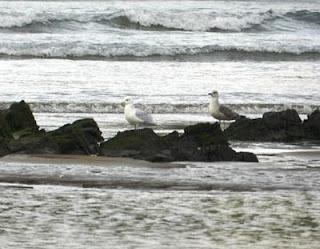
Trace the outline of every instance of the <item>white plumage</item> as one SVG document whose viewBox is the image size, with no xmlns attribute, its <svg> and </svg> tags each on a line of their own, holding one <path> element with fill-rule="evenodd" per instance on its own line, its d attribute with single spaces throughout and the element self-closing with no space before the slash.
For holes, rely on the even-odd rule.
<svg viewBox="0 0 320 249">
<path fill-rule="evenodd" d="M 123 103 L 124 107 L 124 112 L 125 118 L 128 122 L 129 124 L 134 125 L 135 129 L 136 129 L 138 125 L 155 125 L 155 124 L 151 115 L 135 107 L 131 99 L 130 98 L 126 98 Z"/>
<path fill-rule="evenodd" d="M 240 117 L 237 113 L 231 110 L 227 107 L 219 103 L 219 95 L 217 91 L 214 91 L 211 93 L 208 94 L 211 96 L 209 103 L 209 112 L 211 116 L 220 121 L 229 120 L 234 120 Z"/>
</svg>

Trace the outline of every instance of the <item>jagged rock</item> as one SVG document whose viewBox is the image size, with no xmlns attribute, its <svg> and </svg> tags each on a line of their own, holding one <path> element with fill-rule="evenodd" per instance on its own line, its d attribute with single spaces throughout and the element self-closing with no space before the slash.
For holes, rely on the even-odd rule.
<svg viewBox="0 0 320 249">
<path fill-rule="evenodd" d="M 208 162 L 215 161 L 242 161 L 247 158 L 241 157 L 237 157 L 238 153 L 233 150 L 229 145 L 227 140 L 218 123 L 211 124 L 209 123 L 201 123 L 195 125 L 186 127 L 184 130 L 184 134 L 175 142 L 171 141 L 170 148 L 176 160 L 185 161 L 204 161 Z M 256 158 L 256 162 L 258 161 L 257 157 L 253 154 Z"/>
<path fill-rule="evenodd" d="M 158 157 L 159 161 L 172 161 L 171 158 L 170 151 L 168 154 L 168 147 L 164 140 L 162 140 L 152 129 L 146 128 L 145 129 L 131 130 L 126 131 L 122 132 L 118 132 L 116 136 L 107 141 L 100 144 L 101 154 L 105 156 L 124 157 L 130 157 L 138 159 L 142 159 L 152 161 L 157 161 Z"/>
<path fill-rule="evenodd" d="M 228 142 L 226 137 L 222 131 L 219 124 L 217 123 L 212 124 L 210 123 L 200 123 L 195 125 L 189 126 L 184 129 L 184 137 L 189 137 L 195 140 L 198 144 L 202 146 L 215 145 L 228 145 Z"/>
<path fill-rule="evenodd" d="M 263 114 L 262 120 L 269 129 L 283 129 L 288 130 L 293 127 L 300 126 L 301 126 L 301 122 L 302 122 L 296 110 L 290 109 L 285 110 L 287 111 L 273 112 L 267 112 Z"/>
<path fill-rule="evenodd" d="M 318 110 L 316 110 L 308 116 L 308 119 L 303 122 L 303 126 L 305 133 L 305 137 L 308 139 L 315 139 L 320 140 L 320 111 Z"/>
<path fill-rule="evenodd" d="M 4 139 L 6 138 L 0 137 L 0 156 L 2 156 L 6 155 L 10 153 L 10 149 L 9 151 L 8 146 L 7 144 L 8 140 Z"/>
<path fill-rule="evenodd" d="M 224 133 L 228 138 L 233 140 L 252 141 L 291 141 L 300 140 L 304 137 L 304 133 L 302 125 L 301 120 L 298 114 L 295 110 L 287 110 L 280 112 L 268 112 L 264 114 L 262 118 L 254 119 L 250 119 L 243 117 L 233 123 L 226 129 Z"/>
<path fill-rule="evenodd" d="M 11 139 L 12 137 L 11 131 L 9 126 L 5 118 L 5 114 L 4 116 L 1 110 L 0 115 L 0 138 L 6 138 Z"/>
<path fill-rule="evenodd" d="M 151 161 L 236 161 L 243 161 L 249 158 L 252 162 L 252 157 L 237 156 L 239 154 L 230 148 L 227 141 L 218 124 L 203 123 L 192 126 L 186 127 L 183 135 L 179 135 L 177 132 L 173 132 L 163 137 L 158 136 L 153 130 L 149 129 L 132 130 L 128 131 L 120 132 L 113 138 L 105 142 L 101 143 L 101 154 L 106 156 L 129 157 Z"/>
<path fill-rule="evenodd" d="M 12 133 L 26 129 L 31 131 L 34 132 L 38 131 L 39 128 L 35 120 L 32 112 L 28 104 L 26 103 L 23 100 L 18 103 L 13 103 L 9 108 L 9 109 L 2 111 L 3 114 Z"/>
<path fill-rule="evenodd" d="M 101 134 L 102 134 L 97 124 L 93 119 L 88 118 L 84 119 L 78 120 L 70 124 L 65 125 L 53 131 L 47 133 L 46 137 L 50 143 L 48 144 L 57 144 L 59 148 L 60 153 L 65 154 L 99 154 L 99 147 L 98 143 L 104 140 Z"/>
<path fill-rule="evenodd" d="M 236 158 L 235 161 L 252 162 L 258 162 L 257 156 L 253 153 L 247 152 L 239 152 L 236 154 Z"/>
<path fill-rule="evenodd" d="M 56 130 L 46 133 L 37 134 L 33 136 L 22 137 L 16 140 L 10 140 L 9 147 L 10 151 L 15 152 L 31 154 L 99 154 L 99 147 L 98 143 L 103 140 L 101 133 L 97 124 L 93 119 L 81 119 L 83 120 L 78 120 L 71 124 L 64 125 Z"/>
</svg>

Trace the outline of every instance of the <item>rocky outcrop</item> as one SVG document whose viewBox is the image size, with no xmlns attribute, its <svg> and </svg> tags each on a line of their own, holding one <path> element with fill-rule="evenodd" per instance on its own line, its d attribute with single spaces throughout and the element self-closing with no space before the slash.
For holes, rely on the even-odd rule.
<svg viewBox="0 0 320 249">
<path fill-rule="evenodd" d="M 100 144 L 101 154 L 105 156 L 122 157 L 129 157 L 137 159 L 141 159 L 151 161 L 173 161 L 174 159 L 171 154 L 168 147 L 166 142 L 151 129 L 146 128 L 144 129 L 132 130 L 120 132 L 114 137 Z"/>
<path fill-rule="evenodd" d="M 149 129 L 132 130 L 128 131 L 120 132 L 113 138 L 100 144 L 101 154 L 105 156 L 129 157 L 151 161 L 204 161 L 208 162 L 215 161 L 244 161 L 257 162 L 258 160 L 254 154 L 245 152 L 239 153 L 235 152 L 229 145 L 225 136 L 222 132 L 218 124 L 201 123 L 193 126 L 189 126 L 184 129 L 184 134 L 180 135 L 176 132 L 171 133 L 163 137 L 158 136 L 153 130 Z"/>
<path fill-rule="evenodd" d="M 262 118 L 250 119 L 243 117 L 233 123 L 226 129 L 224 133 L 228 138 L 233 140 L 252 141 L 295 141 L 299 140 L 304 139 L 304 131 L 303 127 L 302 122 L 298 114 L 295 110 L 285 110 L 287 111 L 275 112 L 268 112 L 264 114 Z"/>
<path fill-rule="evenodd" d="M 10 128 L 11 134 L 15 134 L 15 132 L 27 131 L 32 132 L 37 132 L 39 129 L 32 112 L 28 104 L 23 101 L 22 101 L 18 103 L 13 103 L 9 108 L 9 109 L 2 111 L 3 116 L 6 121 L 9 128 Z"/>
<path fill-rule="evenodd" d="M 318 110 L 316 110 L 308 116 L 308 119 L 303 122 L 303 127 L 305 134 L 305 138 L 310 139 L 315 139 L 320 140 L 320 111 Z"/>
<path fill-rule="evenodd" d="M 12 104 L 9 109 L 0 111 L 0 156 L 12 153 L 45 154 L 97 154 L 105 156 L 122 157 L 128 157 L 155 162 L 176 161 L 203 161 L 207 162 L 218 161 L 235 161 L 258 162 L 255 154 L 244 152 L 236 152 L 229 146 L 228 139 L 254 141 L 294 141 L 306 139 L 320 139 L 320 111 L 314 111 L 303 124 L 296 110 L 288 110 L 281 112 L 266 112 L 262 118 L 250 119 L 243 117 L 231 124 L 223 133 L 218 123 L 200 123 L 196 125 L 186 127 L 182 135 L 175 131 L 165 136 L 159 136 L 151 129 L 132 130 L 120 132 L 114 137 L 104 142 L 97 124 L 93 119 L 82 119 L 63 126 L 53 131 L 40 130 L 29 107 L 25 102 L 21 102 Z"/>
<path fill-rule="evenodd" d="M 25 136 L 20 138 L 16 140 L 10 140 L 9 147 L 10 151 L 31 154 L 99 154 L 99 147 L 98 143 L 103 140 L 101 133 L 97 124 L 93 119 L 81 119 L 83 120 L 78 120 L 71 124 L 67 124 L 62 127 L 50 132 L 29 136 Z"/>
<path fill-rule="evenodd" d="M 93 119 L 84 119 L 75 121 L 74 123 L 65 125 L 53 131 L 47 132 L 40 130 L 28 105 L 23 101 L 12 104 L 9 109 L 0 112 L 0 155 L 2 156 L 11 153 L 45 154 L 99 154 L 99 142 L 103 141 L 98 125 Z"/>
</svg>

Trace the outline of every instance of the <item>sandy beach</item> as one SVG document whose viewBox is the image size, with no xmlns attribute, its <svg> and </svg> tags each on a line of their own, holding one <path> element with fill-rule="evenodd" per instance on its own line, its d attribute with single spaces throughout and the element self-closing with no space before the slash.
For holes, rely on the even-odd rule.
<svg viewBox="0 0 320 249">
<path fill-rule="evenodd" d="M 31 185 L 57 185 L 72 186 L 88 188 L 115 188 L 138 189 L 179 190 L 207 190 L 254 191 L 258 189 L 266 191 L 272 191 L 282 189 L 295 189 L 295 186 L 285 185 L 280 186 L 274 185 L 265 185 L 247 182 L 246 183 L 236 182 L 204 182 L 194 179 L 178 179 L 162 178 L 159 176 L 152 176 L 148 177 L 131 175 L 123 170 L 126 168 L 136 169 L 137 171 L 146 169 L 165 172 L 170 174 L 170 170 L 180 169 L 185 171 L 192 163 L 183 162 L 179 163 L 155 163 L 127 158 L 107 157 L 76 155 L 27 155 L 20 154 L 16 155 L 9 155 L 0 159 L 0 163 L 5 163 L 17 165 L 22 164 L 25 170 L 33 169 L 27 173 L 23 171 L 18 172 L 10 171 L 0 173 L 0 182 L 5 183 L 15 183 Z M 310 150 L 308 151 L 300 151 L 279 153 L 276 157 L 289 160 L 293 158 L 302 160 L 320 161 L 320 151 Z M 101 173 L 104 171 L 108 172 L 108 169 L 119 172 L 116 177 L 110 176 L 105 176 Z M 245 163 L 229 162 L 225 163 L 235 168 L 243 166 Z M 43 167 L 50 169 L 51 165 L 53 169 L 44 174 L 36 169 Z M 260 166 L 258 162 L 251 169 L 259 171 L 259 167 L 264 168 L 264 163 Z M 220 167 L 221 163 L 206 163 L 212 167 Z M 75 174 L 69 172 L 71 169 L 80 171 Z M 83 166 L 86 170 L 85 174 L 82 170 Z M 316 170 L 319 168 L 313 166 L 312 169 Z M 250 169 L 251 163 L 246 164 Z M 309 187 L 305 186 L 306 191 Z M 58 173 L 55 168 L 59 169 Z"/>
</svg>

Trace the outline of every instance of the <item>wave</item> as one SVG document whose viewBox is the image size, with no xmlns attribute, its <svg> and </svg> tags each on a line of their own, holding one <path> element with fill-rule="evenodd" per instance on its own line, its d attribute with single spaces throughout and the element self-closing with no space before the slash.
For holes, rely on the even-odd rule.
<svg viewBox="0 0 320 249">
<path fill-rule="evenodd" d="M 319 24 L 320 26 L 320 12 L 304 10 L 299 10 L 301 11 L 289 12 L 286 15 L 286 16 L 297 20 L 306 22 L 311 23 Z"/>
<path fill-rule="evenodd" d="M 220 16 L 215 14 L 193 13 L 180 13 L 172 15 L 173 14 L 155 13 L 157 14 L 146 13 L 121 15 L 110 19 L 102 19 L 103 22 L 116 27 L 146 30 L 161 31 L 191 31 L 228 32 L 239 32 L 254 29 L 262 29 L 262 24 L 269 20 L 276 18 L 271 10 L 267 12 L 249 14 L 245 16 L 238 16 L 232 15 Z"/>
<path fill-rule="evenodd" d="M 272 47 L 267 45 L 259 47 L 253 47 L 237 45 L 232 46 L 224 45 L 225 46 L 217 45 L 199 47 L 177 46 L 170 46 L 166 47 L 158 46 L 146 46 L 148 45 L 133 46 L 129 44 L 98 44 L 94 45 L 88 44 L 75 44 L 71 42 L 65 44 L 51 45 L 50 47 L 46 44 L 40 45 L 30 44 L 30 47 L 22 47 L 18 46 L 16 47 L 12 44 L 0 44 L 0 57 L 5 58 L 45 58 L 49 59 L 98 60 L 156 60 L 167 60 L 210 61 L 233 60 L 314 60 L 320 60 L 320 45 L 314 46 L 288 46 Z"/>
<path fill-rule="evenodd" d="M 22 31 L 25 29 L 39 31 L 39 26 L 49 29 L 57 25 L 61 28 L 68 28 L 68 23 L 77 23 L 80 29 L 84 24 L 94 23 L 110 27 L 122 29 L 148 30 L 155 31 L 194 31 L 217 32 L 232 32 L 255 31 L 264 31 L 272 26 L 272 21 L 283 18 L 290 18 L 293 20 L 320 24 L 320 12 L 314 12 L 306 10 L 301 10 L 293 12 L 287 12 L 283 14 L 277 13 L 272 10 L 264 12 L 236 14 L 226 13 L 204 13 L 195 11 L 191 12 L 158 12 L 142 10 L 131 10 L 125 11 L 123 10 L 112 13 L 108 13 L 92 15 L 73 15 L 69 13 L 68 15 L 59 14 L 39 14 L 16 16 L 0 15 L 0 29 L 16 31 Z"/>
<path fill-rule="evenodd" d="M 120 103 L 87 103 L 65 102 L 28 102 L 33 112 L 38 113 L 113 113 L 118 114 L 123 113 L 123 108 Z M 241 114 L 261 114 L 270 111 L 280 111 L 292 108 L 296 110 L 300 114 L 308 114 L 315 110 L 320 110 L 320 105 L 294 104 L 249 103 L 251 104 L 225 104 L 230 108 Z M 171 113 L 184 114 L 191 113 L 196 114 L 207 113 L 208 109 L 208 104 L 173 104 L 161 103 L 159 104 L 150 104 L 146 105 L 138 104 L 135 106 L 146 110 L 150 113 L 159 114 L 173 114 Z M 7 109 L 12 103 L 10 102 L 0 102 L 0 110 Z"/>
</svg>

